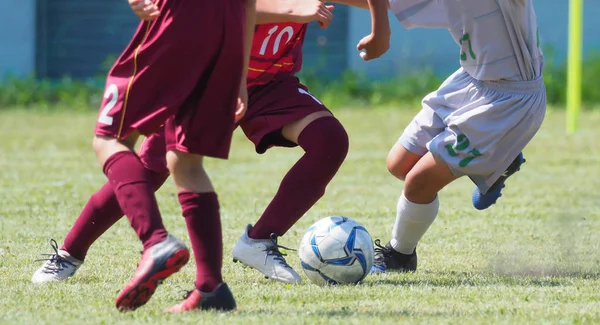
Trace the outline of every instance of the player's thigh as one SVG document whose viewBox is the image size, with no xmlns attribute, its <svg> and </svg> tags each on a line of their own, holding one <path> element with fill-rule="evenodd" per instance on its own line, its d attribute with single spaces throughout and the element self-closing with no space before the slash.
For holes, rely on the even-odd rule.
<svg viewBox="0 0 600 325">
<path fill-rule="evenodd" d="M 175 150 L 167 152 L 167 163 L 173 179 L 178 191 L 187 191 L 197 193 L 207 193 L 216 192 L 203 165 L 203 156 Z"/>
<path fill-rule="evenodd" d="M 320 100 L 310 93 L 307 87 L 303 85 L 294 77 L 280 86 L 278 91 L 280 95 L 286 102 L 280 104 L 284 111 L 288 106 L 290 111 L 296 111 L 295 115 L 296 119 L 284 125 L 281 129 L 282 136 L 289 141 L 298 144 L 298 137 L 307 126 L 316 119 L 333 115 Z"/>
<path fill-rule="evenodd" d="M 290 123 L 289 123 L 282 128 L 282 133 L 283 137 L 292 142 L 298 144 L 298 137 L 307 126 L 314 121 L 320 118 L 325 117 L 331 117 L 334 115 L 329 111 L 319 111 L 311 113 L 304 117 Z"/>
<path fill-rule="evenodd" d="M 249 108 L 240 125 L 246 136 L 255 144 L 257 153 L 263 153 L 272 146 L 293 147 L 297 145 L 299 135 L 309 123 L 317 119 L 334 115 L 318 99 L 311 94 L 305 86 L 300 83 L 296 77 L 290 76 L 255 88 L 251 91 L 249 99 Z"/>
</svg>

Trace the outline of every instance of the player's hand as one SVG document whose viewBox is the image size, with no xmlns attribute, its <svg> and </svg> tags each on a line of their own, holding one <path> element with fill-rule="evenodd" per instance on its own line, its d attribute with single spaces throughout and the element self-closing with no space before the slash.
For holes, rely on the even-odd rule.
<svg viewBox="0 0 600 325">
<path fill-rule="evenodd" d="M 237 107 L 234 118 L 235 123 L 238 123 L 243 117 L 244 116 L 248 106 L 248 98 L 247 85 L 246 81 L 243 81 L 240 87 L 240 90 L 238 98 Z"/>
<path fill-rule="evenodd" d="M 157 18 L 160 14 L 159 8 L 154 4 L 152 0 L 128 0 L 131 7 L 135 15 L 142 19 L 146 21 L 151 21 Z"/>
<path fill-rule="evenodd" d="M 322 1 L 318 0 L 297 0 L 294 5 L 292 14 L 295 18 L 295 22 L 302 23 L 308 23 L 314 21 L 318 21 L 321 28 L 327 28 L 331 22 L 333 18 L 332 12 L 335 6 L 329 5 L 325 5 Z"/>
<path fill-rule="evenodd" d="M 390 47 L 390 33 L 382 34 L 376 34 L 372 33 L 364 38 L 357 44 L 357 49 L 360 53 L 361 58 L 366 61 L 378 58 L 388 51 Z"/>
</svg>

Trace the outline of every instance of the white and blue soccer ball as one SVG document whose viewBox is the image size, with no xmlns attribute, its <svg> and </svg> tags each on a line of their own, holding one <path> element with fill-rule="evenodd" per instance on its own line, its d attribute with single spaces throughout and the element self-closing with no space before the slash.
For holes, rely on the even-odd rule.
<svg viewBox="0 0 600 325">
<path fill-rule="evenodd" d="M 323 219 L 313 224 L 304 235 L 299 246 L 299 255 L 304 272 L 312 282 L 320 285 L 333 284 L 355 284 L 364 279 L 369 272 L 373 264 L 374 250 L 372 238 L 366 229 L 359 223 L 349 218 L 342 216 L 332 216 Z"/>
</svg>

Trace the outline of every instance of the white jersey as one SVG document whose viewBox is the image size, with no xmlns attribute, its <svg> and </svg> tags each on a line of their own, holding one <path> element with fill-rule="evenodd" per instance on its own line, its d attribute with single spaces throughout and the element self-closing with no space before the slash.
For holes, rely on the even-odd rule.
<svg viewBox="0 0 600 325">
<path fill-rule="evenodd" d="M 526 0 L 524 5 L 512 5 L 512 0 L 389 0 L 391 9 L 399 21 L 407 28 L 423 27 L 428 28 L 443 28 L 448 29 L 461 49 L 460 54 L 460 63 L 464 70 L 474 78 L 478 80 L 512 80 L 525 81 L 538 79 L 542 75 L 543 61 L 543 54 L 539 47 L 537 28 L 537 20 L 531 0 Z"/>
</svg>

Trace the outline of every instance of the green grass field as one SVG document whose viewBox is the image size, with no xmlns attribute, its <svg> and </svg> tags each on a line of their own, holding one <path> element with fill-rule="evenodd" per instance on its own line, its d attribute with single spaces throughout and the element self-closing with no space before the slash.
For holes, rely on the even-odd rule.
<svg viewBox="0 0 600 325">
<path fill-rule="evenodd" d="M 600 113 L 584 113 L 579 133 L 569 137 L 564 135 L 564 114 L 549 113 L 543 128 L 525 152 L 528 161 L 517 175 L 510 180 L 499 203 L 484 212 L 475 211 L 470 202 L 472 185 L 468 179 L 461 179 L 441 192 L 441 210 L 438 218 L 419 246 L 419 271 L 414 274 L 389 274 L 369 277 L 359 286 L 318 287 L 306 281 L 297 287 L 265 280 L 257 271 L 245 269 L 231 261 L 231 250 L 247 223 L 253 223 L 274 194 L 283 175 L 301 154 L 299 149 L 275 149 L 262 156 L 256 155 L 251 144 L 237 132 L 230 162 L 209 160 L 207 165 L 221 198 L 225 249 L 224 276 L 237 298 L 238 311 L 227 314 L 197 312 L 180 315 L 168 315 L 162 311 L 181 300 L 184 291 L 192 288 L 194 269 L 193 261 L 166 282 L 147 305 L 132 313 L 120 313 L 114 307 L 115 296 L 135 270 L 141 247 L 127 222 L 122 220 L 93 246 L 84 264 L 73 279 L 63 283 L 34 286 L 29 280 L 39 265 L 40 253 L 51 253 L 48 239 L 53 238 L 61 243 L 87 199 L 105 180 L 90 147 L 95 114 L 39 113 L 7 111 L 0 113 L 0 286 L 0 324 L 168 324 L 379 324 L 420 323 L 451 324 L 600 323 L 600 209 L 598 205 L 600 197 Z M 333 214 L 347 215 L 363 223 L 374 237 L 387 241 L 394 218 L 396 201 L 403 185 L 386 171 L 385 160 L 388 150 L 415 112 L 406 110 L 348 110 L 337 112 L 351 136 L 351 147 L 347 160 L 329 187 L 326 195 L 280 242 L 295 248 L 306 228 L 318 219 Z M 167 228 L 180 238 L 187 238 L 172 182 L 157 193 Z M 288 262 L 300 272 L 299 260 L 295 252 L 289 252 Z"/>
</svg>

